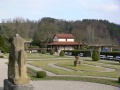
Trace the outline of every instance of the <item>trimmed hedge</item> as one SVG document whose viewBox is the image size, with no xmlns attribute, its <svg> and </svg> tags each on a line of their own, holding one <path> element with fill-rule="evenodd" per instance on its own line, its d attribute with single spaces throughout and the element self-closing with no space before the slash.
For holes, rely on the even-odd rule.
<svg viewBox="0 0 120 90">
<path fill-rule="evenodd" d="M 53 49 L 52 48 L 50 51 L 50 55 L 56 54 L 55 53 Z"/>
<path fill-rule="evenodd" d="M 37 73 L 37 77 L 40 78 L 42 78 L 46 77 L 46 72 L 44 71 L 38 71 Z"/>
<path fill-rule="evenodd" d="M 68 52 L 72 53 L 72 56 L 78 56 L 78 54 L 83 53 L 83 57 L 91 57 L 91 54 L 89 50 L 63 50 L 65 54 L 65 52 L 66 52 L 70 53 Z"/>
<path fill-rule="evenodd" d="M 39 46 L 30 46 L 27 48 L 39 48 Z"/>
<path fill-rule="evenodd" d="M 42 54 L 46 54 L 46 50 L 44 48 L 42 51 Z"/>
<path fill-rule="evenodd" d="M 99 55 L 97 51 L 93 51 L 92 58 L 93 61 L 98 61 L 99 59 Z"/>
<path fill-rule="evenodd" d="M 61 50 L 59 56 L 62 56 L 60 57 L 64 56 L 64 52 L 65 51 Z"/>
<path fill-rule="evenodd" d="M 107 55 L 105 56 L 109 55 L 115 57 L 120 55 L 120 52 L 100 52 L 100 55 Z"/>
<path fill-rule="evenodd" d="M 120 83 L 120 76 L 118 79 L 119 85 Z"/>
<path fill-rule="evenodd" d="M 0 56 L 0 58 L 4 58 L 4 56 Z"/>
</svg>

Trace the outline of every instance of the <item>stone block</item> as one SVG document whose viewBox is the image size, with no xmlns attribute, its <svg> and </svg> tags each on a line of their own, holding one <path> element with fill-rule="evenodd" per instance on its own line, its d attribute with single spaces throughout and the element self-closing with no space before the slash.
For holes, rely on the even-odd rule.
<svg viewBox="0 0 120 90">
<path fill-rule="evenodd" d="M 19 85 L 15 85 L 12 83 L 7 79 L 5 79 L 4 82 L 4 90 L 33 90 L 33 85 L 31 84 L 27 84 Z"/>
<path fill-rule="evenodd" d="M 74 62 L 74 66 L 80 66 L 81 62 L 79 60 L 75 60 Z"/>
</svg>

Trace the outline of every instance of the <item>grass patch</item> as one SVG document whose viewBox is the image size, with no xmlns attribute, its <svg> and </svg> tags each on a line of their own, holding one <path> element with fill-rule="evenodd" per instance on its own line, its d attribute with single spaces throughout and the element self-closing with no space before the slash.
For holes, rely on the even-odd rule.
<svg viewBox="0 0 120 90">
<path fill-rule="evenodd" d="M 51 72 L 55 73 L 59 75 L 80 75 L 91 76 L 102 77 L 117 78 L 119 77 L 118 71 L 119 73 L 119 69 L 118 65 L 114 65 L 102 63 L 101 65 L 101 62 L 97 62 L 85 61 L 83 59 L 82 63 L 84 63 L 80 65 L 81 66 L 75 67 L 73 65 L 73 61 L 75 60 L 40 60 L 42 61 L 37 61 L 31 62 L 29 63 L 35 66 L 39 67 Z M 56 63 L 56 65 L 66 68 L 71 69 L 76 71 L 67 71 L 62 69 L 56 68 L 54 68 L 48 65 L 49 64 L 51 63 Z M 94 66 L 89 66 L 89 65 L 93 65 L 104 66 L 104 67 L 116 69 L 116 71 L 110 72 L 100 72 L 105 70 L 103 69 L 105 68 L 102 68 Z M 82 65 L 85 63 L 85 64 L 89 64 L 87 65 Z M 84 72 L 81 72 L 82 71 Z"/>
<path fill-rule="evenodd" d="M 71 56 L 67 56 L 61 57 L 58 55 L 54 55 L 56 54 L 52 55 L 48 54 L 50 53 L 45 54 L 37 53 L 27 53 L 27 58 L 30 59 L 42 59 L 55 58 L 72 58 L 70 57 L 75 58 Z"/>
<path fill-rule="evenodd" d="M 90 59 L 82 58 L 84 60 L 81 60 L 82 64 L 80 66 L 76 67 L 72 66 L 75 64 L 73 63 L 75 59 L 74 60 L 74 56 L 72 60 L 68 58 L 71 58 L 69 57 L 65 57 L 66 58 L 65 61 L 63 57 L 62 61 L 61 59 L 54 59 L 60 56 L 57 56 L 38 54 L 41 60 L 42 59 L 46 59 L 44 60 L 29 62 L 29 63 L 33 65 L 41 68 L 48 71 L 55 73 L 59 75 L 76 75 L 76 77 L 64 76 L 48 76 L 44 78 L 37 78 L 36 75 L 34 76 L 30 74 L 28 74 L 32 80 L 58 80 L 75 81 L 81 81 L 88 82 L 99 83 L 109 85 L 120 87 L 120 82 L 119 84 L 118 80 L 105 79 L 98 78 L 82 77 L 79 76 L 87 76 L 104 77 L 116 78 L 120 77 L 120 70 L 119 66 L 120 66 L 118 62 L 110 61 L 111 62 L 103 60 L 102 60 L 95 62 Z M 100 66 L 103 67 L 116 69 L 116 71 L 112 72 L 99 72 L 105 69 L 101 68 L 96 68 L 96 66 Z M 52 63 L 54 63 L 59 66 L 70 69 L 75 70 L 73 71 L 67 71 L 59 68 L 55 68 L 51 66 L 48 65 Z M 35 73 L 38 72 L 30 68 L 27 68 L 30 70 Z M 39 58 L 35 55 L 37 54 L 33 54 L 36 56 L 31 56 L 29 57 L 35 57 Z M 94 66 L 89 66 L 92 65 Z"/>
<path fill-rule="evenodd" d="M 76 71 L 80 70 L 81 71 L 86 71 L 90 72 L 103 71 L 105 69 L 103 68 L 92 66 L 81 64 L 81 65 L 76 67 L 73 65 L 73 61 L 69 61 L 68 63 L 60 62 L 62 63 L 57 63 L 56 65 L 60 66 L 71 69 Z"/>
</svg>

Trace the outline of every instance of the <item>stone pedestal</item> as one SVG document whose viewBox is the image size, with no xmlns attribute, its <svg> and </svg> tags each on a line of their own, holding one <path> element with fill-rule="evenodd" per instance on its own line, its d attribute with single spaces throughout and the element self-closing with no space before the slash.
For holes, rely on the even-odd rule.
<svg viewBox="0 0 120 90">
<path fill-rule="evenodd" d="M 79 60 L 75 60 L 74 62 L 74 66 L 80 66 L 81 62 Z"/>
<path fill-rule="evenodd" d="M 19 85 L 15 85 L 12 83 L 7 79 L 5 79 L 4 82 L 4 90 L 33 90 L 33 85 L 31 84 Z"/>
</svg>

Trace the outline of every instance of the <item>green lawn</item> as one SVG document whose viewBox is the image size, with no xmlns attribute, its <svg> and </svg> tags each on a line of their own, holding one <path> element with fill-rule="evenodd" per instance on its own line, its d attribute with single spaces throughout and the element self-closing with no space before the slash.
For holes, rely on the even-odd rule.
<svg viewBox="0 0 120 90">
<path fill-rule="evenodd" d="M 116 78 L 116 80 L 119 76 L 119 64 L 118 62 L 103 60 L 96 61 L 92 61 L 92 59 L 90 58 L 80 58 L 81 64 L 81 65 L 76 67 L 74 66 L 74 62 L 75 58 L 70 56 L 59 57 L 59 55 L 42 54 L 35 53 L 33 54 L 34 53 L 30 54 L 29 52 L 28 57 L 28 59 L 31 59 L 28 63 L 35 66 L 39 67 L 43 69 L 54 73 L 58 75 L 64 75 L 60 77 L 61 76 L 47 76 L 47 77 L 43 79 L 39 79 L 34 76 L 30 76 L 32 79 L 37 80 L 69 80 L 82 81 L 93 82 L 105 84 L 117 86 L 119 86 L 119 85 L 118 81 L 109 79 L 110 78 Z M 53 64 L 54 62 L 54 65 L 65 68 L 73 70 L 74 71 L 68 71 L 63 69 L 50 66 L 49 64 Z M 106 68 L 113 69 L 114 71 L 105 72 L 108 70 Z M 80 77 L 82 76 L 92 76 L 97 78 L 88 77 L 90 78 L 86 77 L 88 78 L 84 77 Z M 98 78 L 96 77 L 106 77 L 106 79 Z M 68 76 L 70 77 L 63 76 L 65 75 L 74 75 L 72 76 Z M 34 59 L 38 59 L 37 61 Z M 32 70 L 32 71 L 36 72 L 33 70 Z M 74 77 L 75 76 L 77 77 Z"/>
<path fill-rule="evenodd" d="M 70 56 L 59 57 L 59 55 L 50 55 L 49 53 L 45 54 L 37 53 L 27 53 L 28 60 L 29 59 L 43 59 L 47 58 L 45 59 L 50 58 L 71 58 L 71 56 L 69 57 Z"/>
<path fill-rule="evenodd" d="M 70 60 L 56 60 L 58 59 L 54 60 L 50 59 L 48 60 L 42 60 L 38 61 L 30 62 L 29 63 L 35 66 L 40 67 L 51 72 L 55 73 L 59 75 L 77 75 L 92 76 L 106 77 L 113 78 L 118 78 L 119 76 L 119 72 L 118 74 L 119 70 L 119 64 L 117 65 L 118 62 L 113 62 L 113 63 L 111 62 L 110 64 L 106 62 L 109 62 L 107 61 L 101 61 L 95 62 L 91 60 L 90 61 L 88 60 L 83 60 L 81 65 L 76 67 L 75 68 L 73 64 L 74 60 L 68 59 Z M 55 65 L 70 69 L 75 70 L 73 71 L 68 71 L 58 68 L 57 68 L 47 65 L 51 63 L 55 63 Z M 106 72 L 106 70 L 105 68 L 107 68 L 114 69 L 115 71 L 110 72 Z M 95 66 L 99 66 L 106 67 L 104 68 L 98 67 Z M 114 64 L 116 65 L 113 65 Z"/>
</svg>

